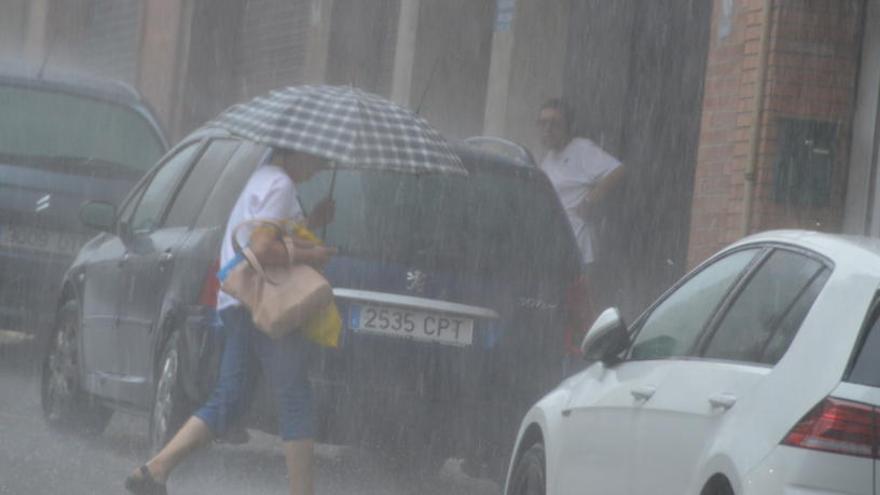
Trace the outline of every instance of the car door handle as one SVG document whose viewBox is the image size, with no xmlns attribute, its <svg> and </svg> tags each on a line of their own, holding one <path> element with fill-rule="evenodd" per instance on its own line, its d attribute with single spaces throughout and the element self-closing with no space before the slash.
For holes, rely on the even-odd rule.
<svg viewBox="0 0 880 495">
<path fill-rule="evenodd" d="M 630 391 L 631 395 L 637 400 L 644 401 L 648 400 L 653 396 L 656 391 L 656 387 L 650 386 L 642 386 L 634 388 Z"/>
<path fill-rule="evenodd" d="M 709 402 L 712 408 L 716 408 L 725 410 L 728 410 L 734 406 L 737 400 L 735 396 L 728 394 L 719 394 L 708 398 Z"/>
<path fill-rule="evenodd" d="M 173 261 L 174 255 L 169 251 L 165 251 L 160 255 L 159 262 L 159 270 L 165 270 L 169 264 Z"/>
</svg>

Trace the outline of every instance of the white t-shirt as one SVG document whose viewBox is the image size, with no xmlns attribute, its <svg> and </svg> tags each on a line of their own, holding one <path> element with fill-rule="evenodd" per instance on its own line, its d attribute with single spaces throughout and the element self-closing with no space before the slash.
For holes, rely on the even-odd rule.
<svg viewBox="0 0 880 495">
<path fill-rule="evenodd" d="M 304 220 L 304 214 L 300 206 L 295 185 L 288 175 L 278 166 L 267 163 L 258 167 L 248 181 L 234 206 L 225 230 L 220 257 L 220 267 L 225 267 L 235 256 L 231 237 L 234 227 L 245 221 L 255 219 L 293 220 L 300 222 Z M 218 294 L 218 310 L 241 304 L 238 300 L 220 290 Z M 247 231 L 244 229 L 238 236 L 241 243 Z"/>
<path fill-rule="evenodd" d="M 594 251 L 592 243 L 592 226 L 576 210 L 590 194 L 594 186 L 611 172 L 621 165 L 619 161 L 586 138 L 575 138 L 560 152 L 549 151 L 542 162 L 541 167 L 549 178 L 557 193 L 570 221 L 585 264 L 591 263 L 594 259 Z"/>
</svg>

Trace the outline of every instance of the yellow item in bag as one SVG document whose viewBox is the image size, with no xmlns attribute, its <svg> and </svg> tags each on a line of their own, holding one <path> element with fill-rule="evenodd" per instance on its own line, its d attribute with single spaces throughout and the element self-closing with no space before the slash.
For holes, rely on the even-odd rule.
<svg viewBox="0 0 880 495">
<path fill-rule="evenodd" d="M 311 341 L 321 346 L 325 347 L 334 348 L 338 347 L 338 341 L 342 326 L 342 319 L 335 303 L 330 303 L 307 321 L 302 330 L 304 336 Z M 291 227 L 294 234 L 301 238 L 318 244 L 322 244 L 321 240 L 316 237 L 309 229 L 299 224 L 293 224 Z"/>
<path fill-rule="evenodd" d="M 338 309 L 334 303 L 330 303 L 308 320 L 302 330 L 305 337 L 309 340 L 321 346 L 325 347 L 334 348 L 338 347 L 338 341 L 342 326 L 342 321 Z"/>
</svg>

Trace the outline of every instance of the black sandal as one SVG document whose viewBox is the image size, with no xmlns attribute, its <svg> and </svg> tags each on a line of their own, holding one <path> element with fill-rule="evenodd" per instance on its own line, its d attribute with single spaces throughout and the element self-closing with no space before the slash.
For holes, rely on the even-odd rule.
<svg viewBox="0 0 880 495">
<path fill-rule="evenodd" d="M 136 495 L 167 495 L 166 485 L 162 483 L 157 482 L 150 472 L 146 465 L 143 465 L 139 468 L 141 477 L 136 477 L 130 474 L 125 481 L 125 488 L 130 492 Z"/>
</svg>

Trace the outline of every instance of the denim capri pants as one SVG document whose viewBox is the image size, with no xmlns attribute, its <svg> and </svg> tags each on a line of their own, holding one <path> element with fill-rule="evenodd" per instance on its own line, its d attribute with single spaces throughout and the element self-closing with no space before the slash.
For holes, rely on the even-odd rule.
<svg viewBox="0 0 880 495">
<path fill-rule="evenodd" d="M 225 334 L 225 342 L 217 383 L 208 401 L 193 414 L 206 423 L 215 437 L 222 436 L 230 426 L 236 423 L 246 411 L 250 400 L 254 374 L 253 364 L 256 359 L 260 362 L 264 378 L 273 394 L 278 410 L 279 436 L 285 441 L 311 439 L 315 434 L 312 392 L 308 374 L 309 356 L 315 351 L 315 345 L 301 336 L 301 332 L 293 331 L 278 339 L 272 339 L 254 326 L 250 312 L 242 306 L 237 305 L 222 309 L 219 314 L 221 322 L 221 329 Z"/>
</svg>

